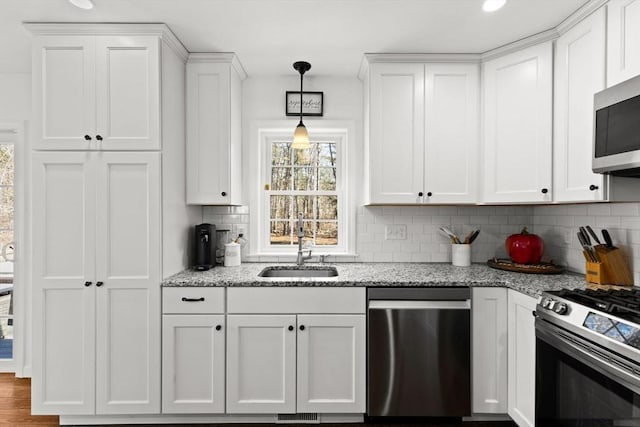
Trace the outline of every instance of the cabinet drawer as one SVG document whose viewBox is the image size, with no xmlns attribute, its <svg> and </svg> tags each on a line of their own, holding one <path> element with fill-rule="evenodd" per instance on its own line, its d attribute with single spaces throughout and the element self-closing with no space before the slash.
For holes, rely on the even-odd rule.
<svg viewBox="0 0 640 427">
<path fill-rule="evenodd" d="M 201 287 L 169 287 L 163 289 L 163 314 L 203 314 L 224 313 L 225 303 L 225 288 Z"/>
<path fill-rule="evenodd" d="M 239 287 L 237 288 L 228 288 L 228 313 L 284 314 L 288 313 L 295 314 L 356 314 L 365 313 L 366 303 L 366 288 L 360 287 L 341 288 L 337 287 L 326 288 L 314 287 Z"/>
</svg>

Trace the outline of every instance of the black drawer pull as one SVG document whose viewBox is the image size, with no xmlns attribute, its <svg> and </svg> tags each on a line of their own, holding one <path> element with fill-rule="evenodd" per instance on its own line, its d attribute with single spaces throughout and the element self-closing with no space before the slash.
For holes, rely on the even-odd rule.
<svg viewBox="0 0 640 427">
<path fill-rule="evenodd" d="M 92 282 L 90 281 L 86 281 L 84 284 L 85 287 L 87 287 L 91 286 Z"/>
<path fill-rule="evenodd" d="M 96 286 L 99 287 L 103 286 L 104 283 L 102 281 L 98 281 L 97 283 L 96 281 Z"/>
<path fill-rule="evenodd" d="M 185 302 L 201 302 L 205 301 L 205 299 L 204 297 L 196 298 L 192 298 L 182 297 L 182 301 Z"/>
<path fill-rule="evenodd" d="M 215 327 L 216 331 L 220 331 L 222 328 L 222 326 L 220 325 L 218 325 Z"/>
<path fill-rule="evenodd" d="M 91 136 L 87 135 L 84 135 L 84 139 L 87 141 L 88 141 L 92 140 Z"/>
</svg>

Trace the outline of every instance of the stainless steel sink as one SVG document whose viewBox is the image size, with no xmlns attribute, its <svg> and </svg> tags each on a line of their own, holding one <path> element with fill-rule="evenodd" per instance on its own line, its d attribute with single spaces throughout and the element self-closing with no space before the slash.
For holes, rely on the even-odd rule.
<svg viewBox="0 0 640 427">
<path fill-rule="evenodd" d="M 331 266 L 304 266 L 300 267 L 292 266 L 271 266 L 263 269 L 258 275 L 259 277 L 282 278 L 303 278 L 307 277 L 311 278 L 316 277 L 334 277 L 338 276 L 338 272 L 336 268 Z"/>
</svg>

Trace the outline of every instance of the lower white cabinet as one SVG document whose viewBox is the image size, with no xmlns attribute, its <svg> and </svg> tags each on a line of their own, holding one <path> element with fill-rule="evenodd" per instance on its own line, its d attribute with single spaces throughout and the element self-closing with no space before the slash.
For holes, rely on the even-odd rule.
<svg viewBox="0 0 640 427">
<path fill-rule="evenodd" d="M 162 381 L 163 385 L 162 402 L 162 413 L 225 413 L 225 403 L 224 371 L 225 365 L 225 321 L 223 313 L 216 315 L 163 315 L 163 358 Z"/>
<path fill-rule="evenodd" d="M 162 322 L 162 412 L 171 414 L 214 413 L 225 413 L 225 407 L 225 289 L 217 287 L 168 287 L 163 289 L 162 296 L 163 317 Z"/>
<path fill-rule="evenodd" d="M 366 320 L 364 315 L 228 315 L 227 366 L 227 413 L 363 413 L 365 409 L 365 340 Z"/>
<path fill-rule="evenodd" d="M 473 374 L 472 387 L 472 413 L 507 413 L 507 399 L 508 395 L 507 384 L 507 336 L 508 332 L 507 315 L 507 289 L 499 287 L 479 288 L 472 288 L 472 370 Z"/>
<path fill-rule="evenodd" d="M 508 325 L 508 413 L 511 417 L 520 427 L 535 425 L 535 328 L 533 312 L 536 308 L 536 299 L 513 290 L 508 290 L 508 313 L 507 317 Z"/>
</svg>

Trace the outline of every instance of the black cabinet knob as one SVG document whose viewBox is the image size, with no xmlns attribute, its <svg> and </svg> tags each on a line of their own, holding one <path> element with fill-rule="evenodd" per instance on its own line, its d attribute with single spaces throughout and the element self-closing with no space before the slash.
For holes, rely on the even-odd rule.
<svg viewBox="0 0 640 427">
<path fill-rule="evenodd" d="M 300 325 L 299 328 L 302 332 L 303 331 L 305 330 L 305 326 L 304 325 Z"/>
<path fill-rule="evenodd" d="M 96 135 L 96 139 L 99 141 L 102 141 L 103 139 L 104 138 L 100 135 Z"/>
<path fill-rule="evenodd" d="M 92 140 L 91 136 L 87 135 L 84 135 L 84 139 L 88 141 Z"/>
<path fill-rule="evenodd" d="M 429 197 L 431 197 L 433 193 L 432 192 L 428 192 L 427 195 Z"/>
<path fill-rule="evenodd" d="M 87 287 L 91 286 L 92 282 L 88 281 L 87 280 L 84 284 L 85 287 Z"/>
<path fill-rule="evenodd" d="M 289 331 L 293 331 L 294 329 L 294 327 L 290 325 L 288 328 Z"/>
<path fill-rule="evenodd" d="M 598 190 L 599 187 L 595 185 L 590 185 L 589 188 L 589 190 L 593 191 Z"/>
<path fill-rule="evenodd" d="M 96 286 L 99 287 L 101 287 L 104 283 L 102 281 L 98 281 L 97 283 L 96 281 Z"/>
<path fill-rule="evenodd" d="M 542 188 L 541 192 L 543 193 L 541 194 L 546 194 L 548 193 L 548 189 L 546 188 Z"/>
<path fill-rule="evenodd" d="M 423 192 L 419 192 L 418 195 L 420 197 L 424 196 L 423 195 Z"/>
<path fill-rule="evenodd" d="M 220 325 L 218 325 L 214 328 L 218 331 L 220 331 L 222 328 L 222 326 Z"/>
<path fill-rule="evenodd" d="M 221 191 L 221 194 L 223 197 L 227 195 L 227 193 L 223 191 L 222 193 Z"/>
</svg>

